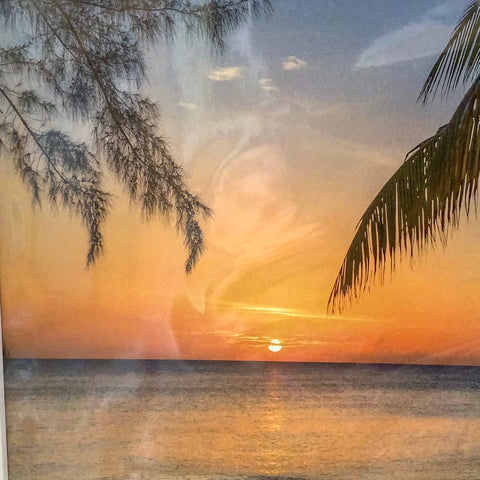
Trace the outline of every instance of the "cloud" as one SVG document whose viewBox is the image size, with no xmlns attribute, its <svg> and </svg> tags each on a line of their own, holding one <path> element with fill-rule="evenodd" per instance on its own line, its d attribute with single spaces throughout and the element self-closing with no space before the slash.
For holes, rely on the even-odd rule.
<svg viewBox="0 0 480 480">
<path fill-rule="evenodd" d="M 359 55 L 355 67 L 360 68 L 377 67 L 391 65 L 400 62 L 422 58 L 440 53 L 449 39 L 454 27 L 452 20 L 461 11 L 460 2 L 455 1 L 442 4 L 427 12 L 422 19 L 408 24 L 399 29 L 387 33 L 379 37 Z"/>
<path fill-rule="evenodd" d="M 289 71 L 294 70 L 298 70 L 304 68 L 307 64 L 307 62 L 298 58 L 294 56 L 290 56 L 283 62 L 282 67 L 283 69 Z"/>
<path fill-rule="evenodd" d="M 240 77 L 242 73 L 242 67 L 225 67 L 223 68 L 219 68 L 212 70 L 208 76 L 209 79 L 215 81 L 229 81 Z"/>
<path fill-rule="evenodd" d="M 377 38 L 359 57 L 355 65 L 358 68 L 376 67 L 390 65 L 400 62 L 421 58 L 440 53 L 448 40 L 452 30 L 452 26 L 433 21 L 417 23 L 407 25 L 400 29 Z"/>
<path fill-rule="evenodd" d="M 197 108 L 197 104 L 193 103 L 183 102 L 179 102 L 178 104 L 179 106 L 189 110 L 193 110 Z"/>
<path fill-rule="evenodd" d="M 231 344 L 239 344 L 248 345 L 254 348 L 266 348 L 271 342 L 271 336 L 259 335 L 255 335 L 251 332 L 242 332 L 226 330 L 216 330 L 211 332 L 211 334 L 221 338 L 225 341 Z M 310 335 L 298 334 L 292 334 L 294 335 L 281 336 L 281 344 L 283 349 L 284 348 L 315 347 L 328 345 L 330 342 L 320 339 L 313 339 Z"/>
<path fill-rule="evenodd" d="M 258 80 L 259 86 L 260 84 L 261 89 L 268 91 L 278 91 L 278 89 L 275 85 L 274 87 L 272 80 L 268 78 L 262 78 Z"/>
<path fill-rule="evenodd" d="M 427 13 L 427 16 L 434 17 L 443 17 L 451 15 L 456 18 L 461 14 L 464 8 L 466 3 L 462 0 L 451 0 L 438 5 Z"/>
<path fill-rule="evenodd" d="M 307 312 L 296 309 L 275 307 L 273 306 L 261 306 L 237 303 L 220 303 L 217 305 L 227 309 L 230 311 L 234 311 L 250 313 L 258 315 L 268 315 L 292 317 L 297 318 L 326 319 L 325 314 Z"/>
</svg>

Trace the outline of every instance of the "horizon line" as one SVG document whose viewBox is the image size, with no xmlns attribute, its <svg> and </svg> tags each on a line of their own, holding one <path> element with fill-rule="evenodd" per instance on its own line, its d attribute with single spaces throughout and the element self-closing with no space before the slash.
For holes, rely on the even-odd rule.
<svg viewBox="0 0 480 480">
<path fill-rule="evenodd" d="M 225 359 L 167 359 L 145 358 L 49 358 L 27 357 L 3 357 L 4 362 L 18 361 L 61 362 L 141 362 L 190 363 L 194 362 L 203 363 L 257 363 L 280 364 L 310 364 L 338 366 L 380 366 L 403 367 L 445 367 L 480 368 L 480 365 L 473 364 L 431 363 L 406 363 L 384 362 L 371 362 L 315 361 L 308 361 L 294 360 L 290 361 L 282 360 L 247 360 Z"/>
</svg>

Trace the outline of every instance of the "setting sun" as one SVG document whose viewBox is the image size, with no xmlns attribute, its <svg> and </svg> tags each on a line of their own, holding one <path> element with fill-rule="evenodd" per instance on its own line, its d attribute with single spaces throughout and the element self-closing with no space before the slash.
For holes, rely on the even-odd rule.
<svg viewBox="0 0 480 480">
<path fill-rule="evenodd" d="M 280 340 L 276 339 L 272 339 L 269 346 L 268 347 L 269 350 L 273 352 L 279 352 L 282 348 L 282 346 Z"/>
</svg>

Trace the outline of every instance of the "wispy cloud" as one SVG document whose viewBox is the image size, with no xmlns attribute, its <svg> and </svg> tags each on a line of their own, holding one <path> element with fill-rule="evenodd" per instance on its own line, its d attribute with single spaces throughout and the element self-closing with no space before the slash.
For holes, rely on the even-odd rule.
<svg viewBox="0 0 480 480">
<path fill-rule="evenodd" d="M 229 81 L 240 77 L 242 73 L 242 67 L 226 67 L 222 68 L 213 69 L 208 76 L 209 79 L 215 81 Z"/>
<path fill-rule="evenodd" d="M 268 91 L 278 91 L 278 89 L 273 83 L 271 79 L 267 78 L 262 78 L 258 80 L 259 86 L 260 84 L 261 89 Z"/>
<path fill-rule="evenodd" d="M 178 105 L 183 108 L 190 110 L 193 110 L 197 108 L 197 104 L 196 103 L 180 102 L 179 101 Z"/>
<path fill-rule="evenodd" d="M 451 35 L 454 26 L 453 19 L 462 11 L 458 0 L 440 5 L 429 11 L 420 20 L 412 22 L 396 30 L 388 32 L 374 40 L 359 56 L 355 65 L 358 68 L 377 67 L 391 65 L 404 61 L 417 59 L 440 53 Z"/>
<path fill-rule="evenodd" d="M 290 56 L 283 62 L 282 67 L 283 69 L 288 71 L 297 70 L 304 68 L 307 64 L 307 62 L 298 58 L 294 56 Z"/>
<path fill-rule="evenodd" d="M 376 67 L 390 65 L 400 62 L 421 58 L 439 53 L 447 41 L 452 30 L 452 26 L 433 21 L 429 22 L 417 23 L 407 25 L 400 29 L 382 36 L 375 40 L 359 57 L 355 65 L 358 68 Z"/>
<path fill-rule="evenodd" d="M 248 345 L 254 348 L 265 348 L 271 343 L 272 337 L 263 335 L 254 335 L 249 332 L 244 332 L 240 333 L 227 330 L 215 330 L 212 334 L 231 344 L 239 344 Z M 313 339 L 309 336 L 301 334 L 293 334 L 286 337 L 279 336 L 282 348 L 289 348 L 325 346 L 331 343 L 324 340 L 317 339 Z"/>
<path fill-rule="evenodd" d="M 215 306 L 219 308 L 234 312 L 253 313 L 251 314 L 279 317 L 293 317 L 300 320 L 303 319 L 324 320 L 335 321 L 340 320 L 343 322 L 347 321 L 357 323 L 374 323 L 378 321 L 374 318 L 364 317 L 353 317 L 343 314 L 341 316 L 323 313 L 318 313 L 310 312 L 298 309 L 258 305 L 245 304 L 241 303 L 224 302 L 220 303 L 216 302 Z"/>
<path fill-rule="evenodd" d="M 230 303 L 228 304 L 219 305 L 235 311 L 250 312 L 258 314 L 271 315 L 275 315 L 291 317 L 302 318 L 324 319 L 326 318 L 325 314 L 317 314 L 308 312 L 304 312 L 296 309 L 283 308 L 279 307 L 263 306 L 248 305 L 240 304 Z"/>
</svg>

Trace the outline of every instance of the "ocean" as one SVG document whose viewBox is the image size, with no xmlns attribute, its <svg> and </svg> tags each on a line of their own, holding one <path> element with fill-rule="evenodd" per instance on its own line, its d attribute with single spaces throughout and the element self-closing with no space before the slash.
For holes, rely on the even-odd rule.
<svg viewBox="0 0 480 480">
<path fill-rule="evenodd" d="M 10 480 L 161 480 L 172 479 L 219 480 L 322 479 L 455 480 L 480 478 L 480 368 L 465 367 L 234 362 L 6 360 L 5 368 L 8 450 Z"/>
</svg>

